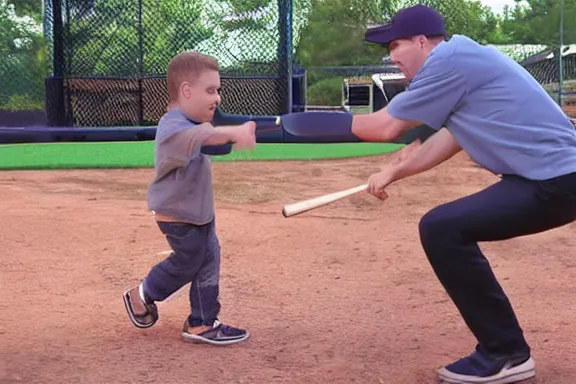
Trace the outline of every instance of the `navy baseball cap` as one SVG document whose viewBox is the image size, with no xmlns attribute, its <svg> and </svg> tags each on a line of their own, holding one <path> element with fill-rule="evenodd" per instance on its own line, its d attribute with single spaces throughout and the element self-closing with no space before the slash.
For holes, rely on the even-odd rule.
<svg viewBox="0 0 576 384">
<path fill-rule="evenodd" d="M 398 39 L 408 38 L 419 35 L 424 35 L 428 37 L 437 36 L 446 36 L 446 31 L 444 19 L 440 13 L 433 8 L 421 4 L 403 9 L 395 14 L 388 23 L 368 28 L 365 34 L 365 40 L 369 42 L 383 45 L 387 45 L 392 41 Z"/>
</svg>

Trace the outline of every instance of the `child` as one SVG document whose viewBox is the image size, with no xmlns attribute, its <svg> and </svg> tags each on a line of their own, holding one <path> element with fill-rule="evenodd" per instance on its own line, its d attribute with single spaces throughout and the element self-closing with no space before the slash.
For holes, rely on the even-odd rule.
<svg viewBox="0 0 576 384">
<path fill-rule="evenodd" d="M 148 207 L 153 213 L 158 226 L 172 248 L 172 252 L 165 260 L 154 266 L 139 285 L 125 292 L 123 298 L 130 319 L 137 328 L 148 328 L 155 324 L 159 317 L 156 302 L 163 301 L 187 283 L 191 283 L 189 295 L 192 309 L 183 326 L 183 338 L 188 341 L 206 343 L 214 345 L 227 345 L 247 340 L 249 331 L 221 324 L 218 318 L 220 309 L 219 294 L 220 245 L 215 231 L 211 165 L 210 158 L 200 152 L 202 145 L 219 145 L 233 142 L 235 148 L 253 148 L 255 144 L 255 122 L 248 122 L 239 126 L 214 127 L 210 124 L 217 106 L 220 102 L 220 87 L 219 64 L 213 57 L 194 52 L 184 52 L 174 57 L 168 65 L 167 74 L 169 101 L 168 111 L 159 121 L 155 142 L 155 177 L 148 189 Z"/>
</svg>

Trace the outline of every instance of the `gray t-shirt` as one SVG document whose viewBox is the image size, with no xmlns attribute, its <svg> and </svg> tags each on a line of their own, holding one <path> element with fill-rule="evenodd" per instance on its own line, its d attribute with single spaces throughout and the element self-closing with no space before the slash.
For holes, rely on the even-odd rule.
<svg viewBox="0 0 576 384">
<path fill-rule="evenodd" d="M 454 35 L 451 39 L 438 45 L 429 56 L 424 65 L 412 81 L 408 89 L 393 98 L 386 108 L 389 114 L 398 119 L 419 121 L 435 129 L 446 127 L 469 156 L 480 165 L 496 174 L 515 174 L 529 179 L 540 180 L 551 178 L 576 171 L 576 130 L 567 116 L 534 78 L 521 65 L 492 47 L 481 45 L 464 36 Z"/>
<path fill-rule="evenodd" d="M 155 213 L 165 215 L 198 225 L 209 223 L 214 217 L 214 209 L 211 168 L 211 159 L 201 152 L 202 145 L 214 132 L 214 128 L 210 123 L 197 124 L 191 121 L 177 108 L 168 112 L 160 119 L 157 129 L 155 141 L 155 176 L 148 190 L 148 208 Z"/>
</svg>

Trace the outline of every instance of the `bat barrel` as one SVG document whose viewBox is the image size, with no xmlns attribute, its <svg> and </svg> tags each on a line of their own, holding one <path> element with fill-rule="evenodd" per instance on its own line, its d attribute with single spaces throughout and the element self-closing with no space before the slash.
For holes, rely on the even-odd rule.
<svg viewBox="0 0 576 384">
<path fill-rule="evenodd" d="M 368 186 L 366 183 L 358 186 L 344 190 L 327 194 L 309 199 L 286 205 L 283 208 L 282 213 L 284 217 L 291 217 L 302 213 L 331 203 L 351 195 L 366 190 Z"/>
<path fill-rule="evenodd" d="M 349 142 L 362 142 L 359 138 L 351 132 L 353 116 L 350 112 L 318 111 L 308 111 L 306 112 L 295 112 L 280 116 L 277 120 L 285 133 L 284 138 L 285 142 L 344 143 Z"/>
</svg>

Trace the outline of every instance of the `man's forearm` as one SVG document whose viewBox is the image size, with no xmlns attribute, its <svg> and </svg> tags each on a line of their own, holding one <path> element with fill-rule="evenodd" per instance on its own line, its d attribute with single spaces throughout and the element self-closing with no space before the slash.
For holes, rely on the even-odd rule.
<svg viewBox="0 0 576 384">
<path fill-rule="evenodd" d="M 403 161 L 393 166 L 392 177 L 394 181 L 414 175 L 428 170 L 451 158 L 462 149 L 451 134 L 446 128 L 443 128 L 433 135 L 418 148 L 413 154 Z"/>
<path fill-rule="evenodd" d="M 388 114 L 385 108 L 375 112 L 366 114 L 354 115 L 352 122 L 352 133 L 363 141 L 370 142 L 393 142 L 403 134 L 421 123 L 416 122 L 406 121 L 397 119 Z"/>
</svg>

